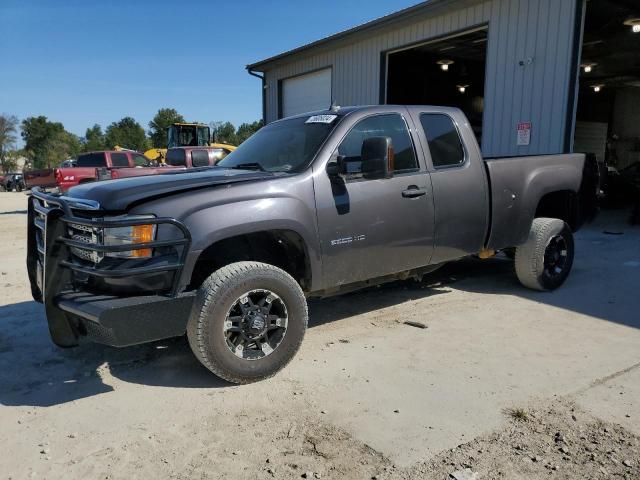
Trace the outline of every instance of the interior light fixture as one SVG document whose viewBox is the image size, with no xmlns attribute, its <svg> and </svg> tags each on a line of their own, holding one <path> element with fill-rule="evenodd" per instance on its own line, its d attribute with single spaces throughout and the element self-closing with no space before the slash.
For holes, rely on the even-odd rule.
<svg viewBox="0 0 640 480">
<path fill-rule="evenodd" d="M 593 90 L 597 93 L 601 91 L 601 89 L 605 86 L 601 84 L 596 84 L 598 85 L 592 85 Z"/>
<path fill-rule="evenodd" d="M 470 85 L 457 85 L 457 88 L 460 93 L 463 94 L 466 92 L 466 88 Z"/>
<path fill-rule="evenodd" d="M 584 73 L 588 73 L 592 72 L 593 68 L 598 64 L 596 63 L 591 62 L 589 63 L 585 63 L 581 64 L 581 68 L 583 68 Z"/>
<path fill-rule="evenodd" d="M 640 17 L 631 17 L 629 18 L 623 22 L 624 24 L 625 25 L 630 26 L 633 33 L 640 33 Z"/>
<path fill-rule="evenodd" d="M 443 60 L 439 60 L 437 63 L 443 71 L 447 71 L 449 70 L 449 66 L 453 64 L 455 62 L 454 61 L 447 59 L 441 59 Z"/>
</svg>

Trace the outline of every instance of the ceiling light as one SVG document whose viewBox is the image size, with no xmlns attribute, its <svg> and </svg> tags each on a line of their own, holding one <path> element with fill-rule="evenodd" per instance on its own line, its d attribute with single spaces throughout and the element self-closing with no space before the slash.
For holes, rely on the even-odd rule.
<svg viewBox="0 0 640 480">
<path fill-rule="evenodd" d="M 583 69 L 584 73 L 590 73 L 597 64 L 592 62 L 588 63 L 584 62 L 586 63 L 584 63 L 580 65 Z"/>
<path fill-rule="evenodd" d="M 460 93 L 464 94 L 466 90 L 466 88 L 470 85 L 457 85 L 457 88 Z"/>
<path fill-rule="evenodd" d="M 455 62 L 454 61 L 446 59 L 442 59 L 437 62 L 438 66 L 439 64 L 441 68 L 443 71 L 448 71 L 449 69 L 449 65 L 451 65 Z"/>
<path fill-rule="evenodd" d="M 629 18 L 622 23 L 625 23 L 623 24 L 631 27 L 633 33 L 640 33 L 640 18 L 638 17 L 631 17 Z"/>
<path fill-rule="evenodd" d="M 597 93 L 601 91 L 601 89 L 605 86 L 601 84 L 596 84 L 598 85 L 592 85 L 593 90 Z"/>
</svg>

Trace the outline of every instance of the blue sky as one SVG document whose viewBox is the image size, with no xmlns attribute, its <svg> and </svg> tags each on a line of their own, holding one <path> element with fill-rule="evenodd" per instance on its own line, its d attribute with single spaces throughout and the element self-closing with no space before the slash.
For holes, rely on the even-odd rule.
<svg viewBox="0 0 640 480">
<path fill-rule="evenodd" d="M 132 116 L 145 127 L 160 107 L 173 107 L 191 121 L 229 120 L 236 124 L 259 119 L 261 115 L 260 81 L 246 73 L 245 65 L 414 4 L 417 0 L 228 1 L 182 0 L 0 0 L 0 113 L 16 114 L 20 119 L 43 114 L 51 120 L 62 122 L 69 131 L 82 136 L 87 128 L 96 123 L 104 126 L 125 116 Z"/>
</svg>

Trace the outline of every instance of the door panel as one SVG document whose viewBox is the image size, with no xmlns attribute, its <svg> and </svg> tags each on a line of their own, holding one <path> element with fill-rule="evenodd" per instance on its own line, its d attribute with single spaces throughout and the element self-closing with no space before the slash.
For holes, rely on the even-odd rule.
<svg viewBox="0 0 640 480">
<path fill-rule="evenodd" d="M 385 114 L 360 120 L 346 136 L 333 154 L 333 161 L 339 155 L 357 161 L 362 140 L 371 136 L 387 136 L 391 138 L 396 152 L 395 161 L 396 170 L 391 178 L 371 180 L 361 178 L 357 173 L 331 179 L 325 171 L 319 171 L 314 177 L 319 234 L 323 255 L 323 275 L 325 286 L 341 285 L 386 275 L 428 265 L 433 249 L 433 206 L 429 173 L 419 166 L 412 140 L 402 116 Z M 383 117 L 387 117 L 384 122 L 378 121 Z"/>
<path fill-rule="evenodd" d="M 422 107 L 413 107 L 409 110 L 418 129 L 420 141 L 429 160 L 435 210 L 435 247 L 431 263 L 439 263 L 479 252 L 483 248 L 489 222 L 489 201 L 486 174 L 477 143 L 463 114 L 453 109 L 432 110 Z"/>
</svg>

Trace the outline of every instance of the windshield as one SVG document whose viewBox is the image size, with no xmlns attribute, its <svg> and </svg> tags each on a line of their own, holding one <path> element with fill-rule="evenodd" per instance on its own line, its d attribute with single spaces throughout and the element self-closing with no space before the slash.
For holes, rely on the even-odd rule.
<svg viewBox="0 0 640 480">
<path fill-rule="evenodd" d="M 303 170 L 311 161 L 320 147 L 339 121 L 336 117 L 329 123 L 319 122 L 305 123 L 317 117 L 309 117 L 305 116 L 277 122 L 265 126 L 234 150 L 216 165 L 229 168 L 258 167 L 263 170 L 273 172 L 294 172 Z"/>
</svg>

